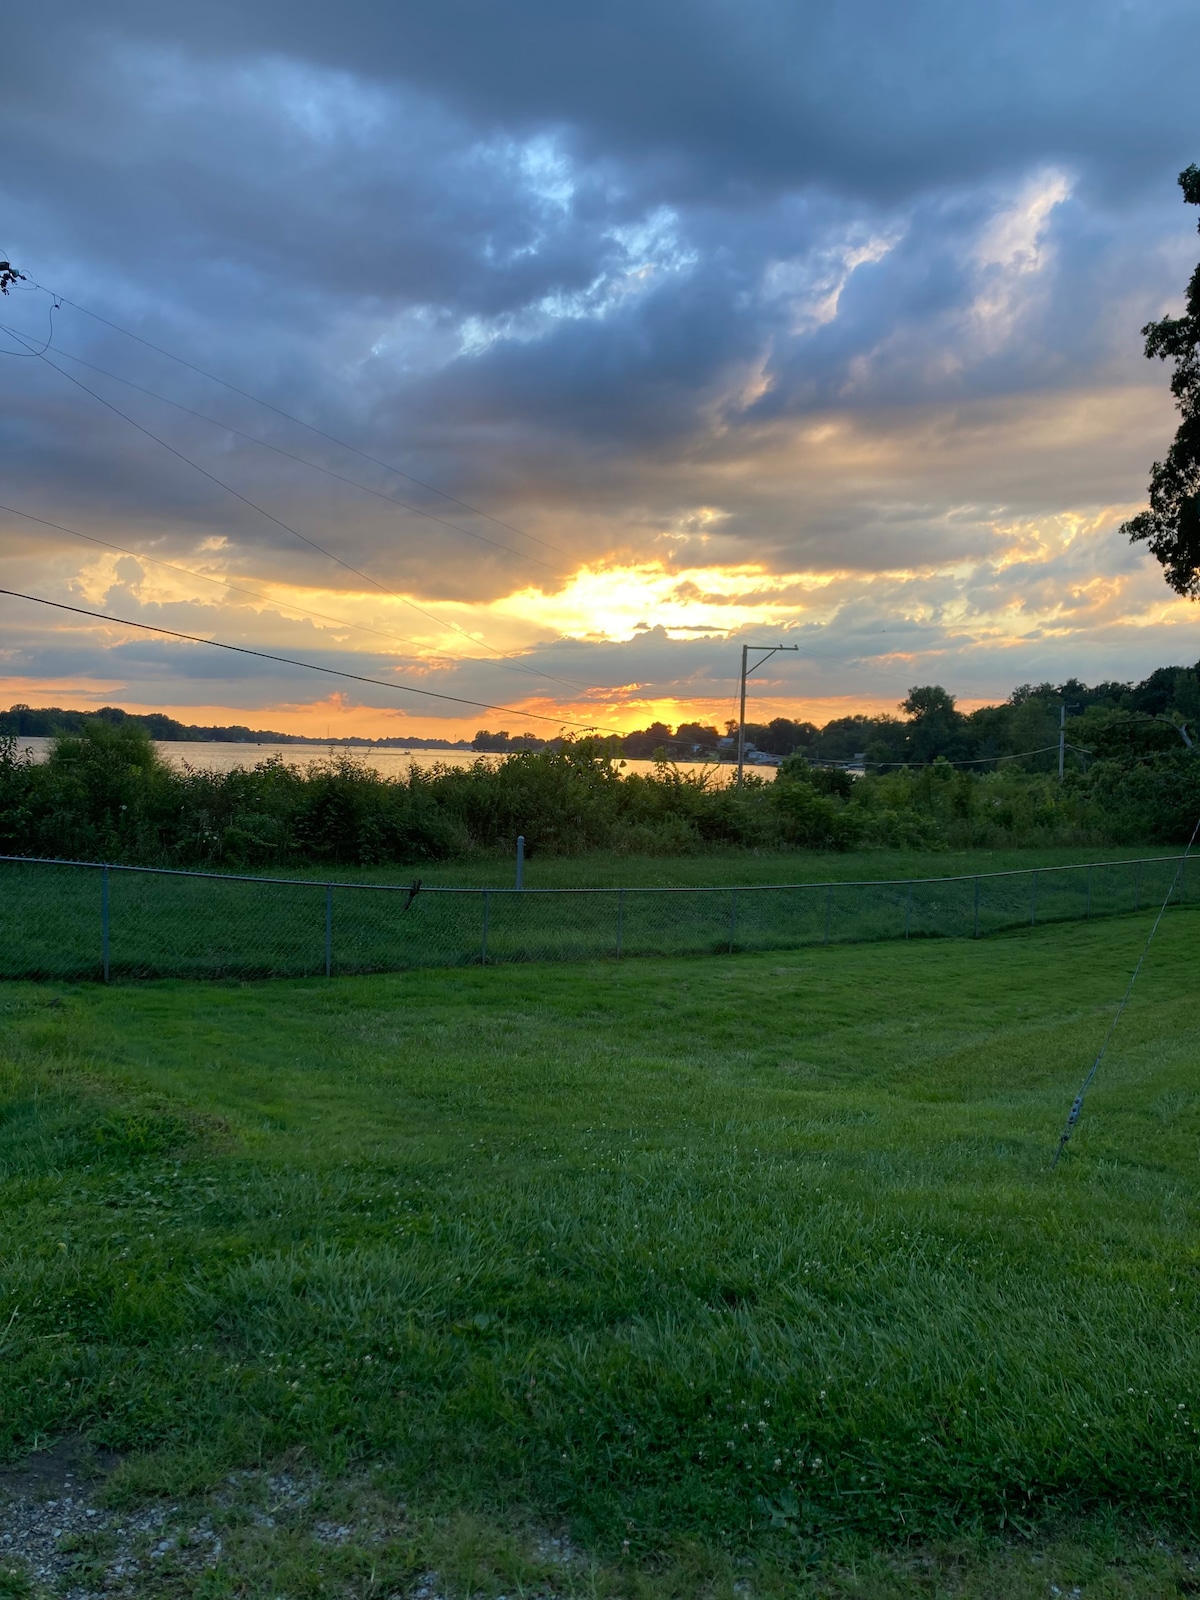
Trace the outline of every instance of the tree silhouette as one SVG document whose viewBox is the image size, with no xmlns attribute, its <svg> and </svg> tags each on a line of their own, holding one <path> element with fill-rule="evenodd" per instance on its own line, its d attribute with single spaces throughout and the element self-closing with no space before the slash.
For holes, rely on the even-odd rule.
<svg viewBox="0 0 1200 1600">
<path fill-rule="evenodd" d="M 1146 356 L 1175 362 L 1171 385 L 1182 419 L 1166 459 L 1153 464 L 1149 491 L 1150 507 L 1122 526 L 1133 541 L 1146 541 L 1151 551 L 1164 568 L 1167 583 L 1180 594 L 1200 599 L 1200 264 L 1189 282 L 1184 315 L 1178 318 L 1166 317 L 1143 327 Z M 1178 178 L 1186 203 L 1200 205 L 1200 167 L 1193 163 Z"/>
</svg>

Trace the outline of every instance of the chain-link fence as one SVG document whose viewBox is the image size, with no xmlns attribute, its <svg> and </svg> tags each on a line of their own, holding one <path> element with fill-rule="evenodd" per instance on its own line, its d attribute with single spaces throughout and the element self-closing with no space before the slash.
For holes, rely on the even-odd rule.
<svg viewBox="0 0 1200 1600">
<path fill-rule="evenodd" d="M 252 877 L 0 857 L 0 977 L 36 979 L 302 976 L 502 962 L 759 951 L 828 943 L 936 937 L 979 937 L 1017 926 L 1134 912 L 1162 902 L 1180 865 L 1178 856 L 942 878 L 714 888 L 514 889 L 421 888 Z M 1188 900 L 1186 872 L 1180 872 L 1172 903 Z"/>
</svg>

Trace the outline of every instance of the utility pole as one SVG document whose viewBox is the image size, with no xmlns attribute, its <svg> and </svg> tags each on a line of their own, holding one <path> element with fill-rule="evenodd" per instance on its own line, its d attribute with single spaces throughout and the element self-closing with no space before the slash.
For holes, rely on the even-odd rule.
<svg viewBox="0 0 1200 1600">
<path fill-rule="evenodd" d="M 1060 783 L 1064 776 L 1065 748 L 1065 721 L 1069 710 L 1079 710 L 1078 704 L 1073 703 L 1069 705 L 1064 701 L 1060 707 L 1060 724 L 1058 754 L 1058 776 Z"/>
<path fill-rule="evenodd" d="M 774 654 L 781 651 L 798 651 L 798 645 L 778 645 L 769 647 L 761 645 L 743 644 L 742 651 L 740 681 L 740 696 L 736 786 L 741 789 L 743 782 L 745 739 L 745 720 L 747 681 L 749 675 L 756 671 Z M 752 650 L 764 652 L 754 664 L 748 666 L 748 653 Z"/>
</svg>

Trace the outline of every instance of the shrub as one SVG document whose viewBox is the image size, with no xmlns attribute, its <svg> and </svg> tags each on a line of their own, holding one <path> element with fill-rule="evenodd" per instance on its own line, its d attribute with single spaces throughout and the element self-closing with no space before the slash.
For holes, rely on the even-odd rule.
<svg viewBox="0 0 1200 1600">
<path fill-rule="evenodd" d="M 1200 755 L 1177 744 L 1173 749 L 1156 752 L 1131 767 L 1112 760 L 1098 764 L 1092 776 L 1093 788 L 1117 838 L 1126 843 L 1143 839 L 1158 843 L 1186 845 L 1200 816 Z"/>
<path fill-rule="evenodd" d="M 19 754 L 13 739 L 0 739 L 0 852 L 150 864 L 255 869 L 305 862 L 332 867 L 393 863 L 404 865 L 506 849 L 523 833 L 529 854 L 614 849 L 627 853 L 692 854 L 711 847 L 845 849 L 853 845 L 919 849 L 1106 841 L 1184 842 L 1200 810 L 1200 754 L 1185 749 L 1174 727 L 1142 717 L 1106 712 L 1090 736 L 1109 753 L 1088 773 L 1068 771 L 1064 779 L 1007 765 L 991 772 L 957 769 L 945 760 L 853 778 L 845 769 L 814 767 L 798 756 L 784 761 L 774 782 L 749 773 L 739 789 L 661 762 L 652 774 L 624 775 L 608 748 L 594 740 L 511 754 L 503 760 L 385 777 L 348 753 L 297 770 L 276 758 L 225 773 L 166 766 L 138 723 L 95 721 L 56 742 L 48 761 L 37 764 Z"/>
<path fill-rule="evenodd" d="M 791 781 L 777 784 L 770 797 L 779 818 L 782 836 L 787 843 L 808 848 L 844 850 L 858 839 L 862 831 L 859 813 L 851 808 L 817 792 L 810 783 Z"/>
<path fill-rule="evenodd" d="M 855 780 L 851 773 L 844 768 L 812 766 L 803 755 L 793 755 L 782 763 L 778 772 L 777 782 L 789 783 L 800 782 L 807 784 L 819 795 L 849 799 L 855 787 Z"/>
</svg>

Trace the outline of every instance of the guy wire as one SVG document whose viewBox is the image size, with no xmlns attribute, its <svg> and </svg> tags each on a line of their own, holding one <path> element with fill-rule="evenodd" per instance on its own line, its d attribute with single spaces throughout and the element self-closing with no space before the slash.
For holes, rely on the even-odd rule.
<svg viewBox="0 0 1200 1600">
<path fill-rule="evenodd" d="M 1200 831 L 1200 817 L 1196 823 L 1133 972 L 1121 1001 L 1111 1020 L 1098 1053 L 1075 1098 L 1060 1138 L 1052 1163 L 1052 1170 L 1056 1166 L 1080 1116 L 1086 1094 L 1095 1078 L 1121 1016 L 1129 1000 L 1133 988 L 1169 903 L 1181 878 L 1190 851 Z"/>
</svg>

